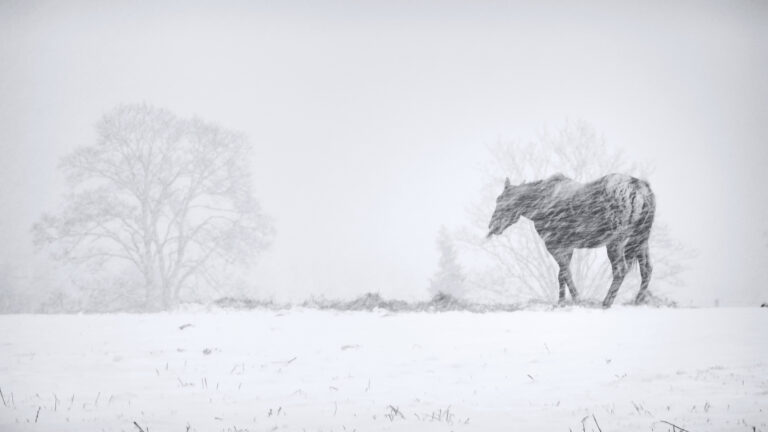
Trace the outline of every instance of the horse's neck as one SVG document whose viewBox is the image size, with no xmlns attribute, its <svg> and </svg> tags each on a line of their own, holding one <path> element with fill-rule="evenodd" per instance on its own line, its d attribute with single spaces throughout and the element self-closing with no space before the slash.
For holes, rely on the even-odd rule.
<svg viewBox="0 0 768 432">
<path fill-rule="evenodd" d="M 541 215 L 541 210 L 549 205 L 551 198 L 551 188 L 545 188 L 534 184 L 525 186 L 527 187 L 522 191 L 521 208 L 521 215 L 535 222 Z"/>
<path fill-rule="evenodd" d="M 523 191 L 523 202 L 526 204 L 522 206 L 521 215 L 535 222 L 546 219 L 552 211 L 563 205 L 567 205 L 571 200 L 578 189 L 579 184 L 571 181 L 570 183 L 530 185 L 527 189 Z"/>
</svg>

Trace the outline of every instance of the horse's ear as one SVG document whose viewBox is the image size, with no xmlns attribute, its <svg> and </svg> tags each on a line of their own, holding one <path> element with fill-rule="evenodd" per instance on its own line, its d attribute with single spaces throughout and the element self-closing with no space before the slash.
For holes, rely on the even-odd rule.
<svg viewBox="0 0 768 432">
<path fill-rule="evenodd" d="M 509 188 L 511 187 L 511 183 L 508 177 L 506 177 L 505 182 L 505 189 Z"/>
</svg>

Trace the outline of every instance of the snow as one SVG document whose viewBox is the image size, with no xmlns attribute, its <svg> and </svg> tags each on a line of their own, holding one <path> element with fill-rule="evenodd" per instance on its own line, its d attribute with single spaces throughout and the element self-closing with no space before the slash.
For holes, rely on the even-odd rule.
<svg viewBox="0 0 768 432">
<path fill-rule="evenodd" d="M 768 310 L 756 308 L 667 309 L 620 306 L 607 310 L 572 307 L 550 310 L 479 314 L 464 312 L 431 313 L 337 312 L 296 309 L 285 311 L 224 311 L 129 315 L 0 315 L 0 386 L 5 402 L 0 408 L 0 431 L 139 431 L 270 431 L 274 430 L 341 431 L 496 431 L 591 431 L 672 430 L 663 420 L 693 431 L 768 431 Z"/>
</svg>

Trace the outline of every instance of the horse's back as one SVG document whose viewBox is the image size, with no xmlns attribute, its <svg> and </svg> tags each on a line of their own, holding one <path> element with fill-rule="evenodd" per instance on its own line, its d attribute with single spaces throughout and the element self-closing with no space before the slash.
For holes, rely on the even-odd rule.
<svg viewBox="0 0 768 432">
<path fill-rule="evenodd" d="M 550 199 L 546 216 L 535 225 L 544 239 L 552 243 L 584 248 L 598 247 L 620 238 L 647 238 L 655 207 L 653 194 L 647 182 L 625 174 L 610 174 L 593 181 L 583 184 L 563 176 L 554 176 L 546 180 L 550 187 Z"/>
<path fill-rule="evenodd" d="M 598 192 L 604 196 L 608 204 L 608 212 L 613 219 L 612 223 L 618 231 L 624 231 L 631 236 L 648 235 L 639 231 L 649 231 L 652 223 L 655 211 L 655 197 L 647 181 L 624 174 L 609 174 L 593 182 Z"/>
</svg>

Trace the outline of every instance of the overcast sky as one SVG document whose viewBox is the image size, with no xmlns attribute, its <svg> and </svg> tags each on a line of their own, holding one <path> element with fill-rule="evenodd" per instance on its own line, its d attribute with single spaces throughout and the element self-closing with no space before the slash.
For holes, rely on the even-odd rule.
<svg viewBox="0 0 768 432">
<path fill-rule="evenodd" d="M 42 211 L 55 209 L 64 183 L 56 169 L 58 159 L 77 146 L 94 143 L 94 122 L 116 104 L 145 101 L 185 116 L 194 115 L 246 133 L 255 146 L 257 191 L 265 210 L 276 219 L 276 242 L 261 264 L 259 284 L 266 295 L 302 297 L 320 294 L 332 297 L 371 291 L 404 298 L 423 297 L 437 261 L 434 238 L 440 225 L 457 226 L 465 222 L 467 207 L 479 192 L 487 146 L 503 139 L 528 139 L 544 128 L 556 129 L 572 119 L 590 122 L 612 146 L 623 148 L 629 161 L 650 162 L 656 169 L 649 178 L 658 198 L 658 212 L 675 236 L 699 253 L 684 276 L 686 286 L 670 294 L 685 304 L 745 303 L 768 300 L 764 267 L 768 262 L 768 126 L 768 2 L 580 2 L 579 7 L 545 2 L 215 2 L 60 2 L 0 1 L 0 261 L 22 266 L 32 261 L 29 228 Z"/>
</svg>

